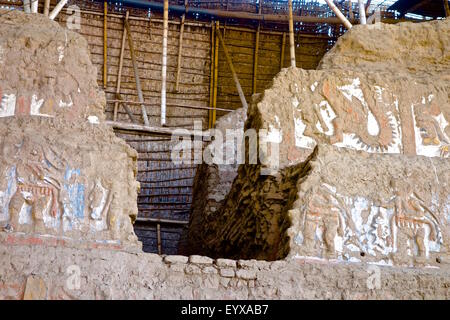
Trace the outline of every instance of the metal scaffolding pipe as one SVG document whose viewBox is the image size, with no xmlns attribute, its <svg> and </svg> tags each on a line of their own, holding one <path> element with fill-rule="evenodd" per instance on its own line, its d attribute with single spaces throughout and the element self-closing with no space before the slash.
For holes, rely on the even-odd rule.
<svg viewBox="0 0 450 320">
<path fill-rule="evenodd" d="M 31 5 L 31 13 L 38 13 L 38 9 L 39 1 L 37 0 L 32 0 Z"/>
<path fill-rule="evenodd" d="M 359 7 L 360 23 L 364 25 L 367 24 L 366 16 L 366 12 L 363 0 L 358 0 Z"/>
<path fill-rule="evenodd" d="M 164 0 L 163 33 L 163 41 L 162 64 L 162 76 L 161 99 L 161 126 L 166 125 L 166 93 L 167 71 L 167 51 L 168 29 L 168 9 L 169 7 L 168 0 Z"/>
<path fill-rule="evenodd" d="M 59 13 L 66 4 L 69 1 L 67 0 L 61 0 L 54 8 L 50 14 L 49 15 L 49 19 L 54 20 Z"/>
<path fill-rule="evenodd" d="M 333 0 L 325 0 L 331 9 L 342 22 L 348 30 L 352 28 L 352 24 L 350 22 L 342 13 L 336 6 L 333 2 Z"/>
<path fill-rule="evenodd" d="M 27 13 L 31 13 L 31 11 L 30 0 L 23 0 L 23 4 L 24 12 Z"/>
<path fill-rule="evenodd" d="M 266 14 L 262 14 L 245 12 L 229 11 L 212 9 L 208 9 L 191 7 L 188 11 L 192 14 L 202 14 L 214 17 L 237 19 L 245 19 L 258 21 L 287 23 L 288 19 L 288 15 Z M 293 16 L 293 22 L 316 23 L 340 24 L 344 23 L 339 18 L 329 17 L 301 16 Z M 118 0 L 116 3 L 141 8 L 157 10 L 163 11 L 163 3 L 151 2 L 144 0 Z M 170 5 L 169 10 L 183 14 L 185 11 L 185 7 L 180 5 Z"/>
</svg>

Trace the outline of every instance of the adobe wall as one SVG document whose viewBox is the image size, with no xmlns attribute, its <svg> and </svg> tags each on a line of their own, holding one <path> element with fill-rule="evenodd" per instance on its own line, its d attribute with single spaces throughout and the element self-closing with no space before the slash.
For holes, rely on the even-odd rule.
<svg viewBox="0 0 450 320">
<path fill-rule="evenodd" d="M 202 256 L 163 256 L 147 253 L 134 253 L 100 249 L 78 249 L 57 245 L 15 244 L 0 234 L 0 299 L 182 299 L 380 299 L 450 299 L 450 272 L 448 262 L 439 269 L 433 268 L 421 269 L 388 267 L 362 263 L 329 262 L 319 259 L 292 259 L 272 262 L 252 260 L 239 260 L 213 259 Z"/>
</svg>

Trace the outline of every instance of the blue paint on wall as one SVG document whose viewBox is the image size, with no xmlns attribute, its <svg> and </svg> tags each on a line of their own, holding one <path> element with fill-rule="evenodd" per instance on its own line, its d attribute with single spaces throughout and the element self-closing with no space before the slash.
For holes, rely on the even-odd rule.
<svg viewBox="0 0 450 320">
<path fill-rule="evenodd" d="M 72 169 L 68 167 L 66 170 L 64 178 L 65 182 L 64 184 L 64 188 L 67 193 L 69 203 L 64 205 L 64 213 L 68 216 L 73 218 L 84 219 L 84 200 L 85 186 L 81 183 L 69 183 L 76 177 L 81 175 L 81 169 Z"/>
</svg>

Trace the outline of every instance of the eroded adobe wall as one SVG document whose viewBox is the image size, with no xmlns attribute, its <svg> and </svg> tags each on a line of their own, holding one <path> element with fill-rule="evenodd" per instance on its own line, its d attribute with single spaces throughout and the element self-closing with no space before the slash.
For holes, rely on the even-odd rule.
<svg viewBox="0 0 450 320">
<path fill-rule="evenodd" d="M 413 268 L 378 267 L 363 263 L 325 263 L 312 259 L 293 259 L 272 262 L 252 260 L 241 260 L 213 259 L 202 256 L 163 256 L 147 253 L 135 253 L 98 249 L 93 250 L 68 248 L 63 246 L 45 246 L 27 243 L 17 244 L 7 240 L 0 234 L 1 239 L 0 244 L 0 299 L 182 299 L 367 299 L 450 299 L 450 275 L 448 267 L 439 269 L 431 268 L 418 270 Z"/>
<path fill-rule="evenodd" d="M 373 256 L 380 263 L 394 264 L 406 254 L 407 259 L 398 263 L 402 265 L 417 264 L 436 264 L 440 257 L 448 254 L 448 212 L 449 205 L 448 178 L 445 174 L 448 164 L 450 137 L 450 105 L 448 101 L 450 60 L 449 55 L 450 21 L 435 21 L 420 24 L 404 23 L 393 25 L 357 26 L 340 38 L 335 47 L 324 58 L 319 70 L 313 71 L 291 68 L 282 70 L 274 79 L 272 84 L 249 109 L 246 128 L 264 129 L 268 131 L 269 140 L 279 148 L 279 164 L 271 176 L 260 175 L 266 165 L 242 166 L 231 190 L 217 216 L 219 221 L 210 222 L 205 228 L 220 226 L 213 231 L 205 252 L 233 257 L 240 252 L 241 256 L 273 259 L 284 257 L 287 240 L 280 231 L 280 222 L 291 218 L 290 253 L 300 252 L 305 245 L 303 241 L 308 237 L 315 249 L 307 255 L 332 259 L 339 256 L 344 260 L 355 260 L 357 256 L 347 255 L 339 244 L 347 243 L 356 254 Z M 282 187 L 290 179 L 298 179 L 295 190 L 297 200 L 293 205 Z M 323 167 L 326 158 L 335 152 L 343 152 L 329 167 L 336 170 L 328 175 Z M 334 179 L 327 182 L 329 194 L 321 194 L 320 188 L 327 177 Z M 274 194 L 278 197 L 282 205 L 268 208 Z M 369 250 L 371 241 L 379 244 L 379 253 Z M 351 228 L 342 232 L 337 228 L 344 225 Z M 309 181 L 312 190 L 302 190 Z M 320 172 L 317 182 L 310 180 Z M 415 54 L 404 54 L 408 49 Z M 353 189 L 346 190 L 347 182 Z M 340 149 L 355 150 L 347 153 Z M 334 146 L 328 149 L 321 144 Z M 383 250 L 391 245 L 390 251 Z"/>
<path fill-rule="evenodd" d="M 27 15 L 18 11 L 2 11 L 0 18 L 0 93 L 1 97 L 0 114 L 0 214 L 1 232 L 27 238 L 28 234 L 39 239 L 62 239 L 76 242 L 83 241 L 120 246 L 140 247 L 131 225 L 137 215 L 136 201 L 139 185 L 136 181 L 137 167 L 136 163 L 137 153 L 122 140 L 116 137 L 112 129 L 104 123 L 105 95 L 98 87 L 96 80 L 96 68 L 92 65 L 86 40 L 79 35 L 66 29 L 42 15 Z"/>
</svg>

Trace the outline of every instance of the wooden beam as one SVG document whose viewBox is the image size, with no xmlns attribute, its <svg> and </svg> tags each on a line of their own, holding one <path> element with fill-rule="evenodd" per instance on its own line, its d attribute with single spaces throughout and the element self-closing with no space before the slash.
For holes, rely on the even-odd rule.
<svg viewBox="0 0 450 320">
<path fill-rule="evenodd" d="M 161 256 L 162 252 L 161 235 L 161 232 L 160 223 L 157 223 L 157 240 L 158 254 L 160 254 Z"/>
<path fill-rule="evenodd" d="M 282 37 L 281 51 L 280 64 L 280 71 L 284 66 L 285 53 L 286 39 L 286 33 L 283 32 Z"/>
<path fill-rule="evenodd" d="M 447 0 L 443 0 L 444 7 L 445 13 L 445 15 L 448 19 L 450 16 L 450 10 L 449 1 Z"/>
<path fill-rule="evenodd" d="M 218 73 L 219 69 L 218 65 L 219 55 L 219 38 L 216 34 L 215 40 L 214 59 L 214 83 L 213 102 L 212 119 L 211 126 L 212 129 L 215 126 L 216 118 L 217 98 L 218 94 Z M 216 21 L 215 27 L 216 33 L 220 33 L 219 22 L 220 21 Z"/>
<path fill-rule="evenodd" d="M 141 105 L 142 115 L 145 126 L 149 126 L 149 121 L 147 115 L 146 109 L 145 108 L 143 95 L 140 80 L 138 68 L 136 60 L 134 48 L 133 41 L 130 28 L 128 21 L 129 20 L 125 20 L 125 25 L 127 32 L 128 42 L 131 56 L 134 73 L 137 91 L 139 100 L 142 104 Z"/>
<path fill-rule="evenodd" d="M 262 23 L 258 22 L 257 31 L 256 30 L 255 41 L 254 59 L 253 78 L 253 93 L 254 95 L 257 91 L 257 79 L 258 59 L 259 44 L 260 34 L 261 24 Z M 261 14 L 262 10 L 263 0 L 259 0 L 259 14 Z"/>
<path fill-rule="evenodd" d="M 185 225 L 189 224 L 189 221 L 177 220 L 162 219 L 150 218 L 142 217 L 138 217 L 136 220 L 136 222 L 148 222 L 153 223 L 168 224 Z"/>
<path fill-rule="evenodd" d="M 227 62 L 231 70 L 234 81 L 241 101 L 242 105 L 244 109 L 247 109 L 248 107 L 244 93 L 241 86 L 230 56 L 227 48 L 224 41 L 219 28 L 217 28 L 216 31 L 221 44 L 224 51 Z"/>
<path fill-rule="evenodd" d="M 122 104 L 126 112 L 132 123 L 134 123 L 135 122 L 132 111 L 130 109 L 128 106 L 126 101 L 122 98 L 120 93 L 116 93 L 116 98 L 119 100 L 115 101 L 121 104 Z"/>
<path fill-rule="evenodd" d="M 56 6 L 53 9 L 49 15 L 49 19 L 54 20 L 59 13 L 66 4 L 69 1 L 67 0 L 60 0 Z"/>
<path fill-rule="evenodd" d="M 182 51 L 183 41 L 184 26 L 185 22 L 185 18 L 186 14 L 183 14 L 181 19 L 180 30 L 179 39 L 179 43 L 177 65 L 177 69 L 176 80 L 175 91 L 178 92 L 179 88 L 179 83 L 181 68 Z M 185 5 L 187 11 L 187 6 L 188 2 L 189 1 L 185 0 Z"/>
<path fill-rule="evenodd" d="M 211 22 L 211 45 L 210 66 L 210 102 L 209 107 L 210 105 L 211 110 L 208 111 L 208 128 L 212 128 L 212 115 L 214 91 L 214 65 L 215 57 L 214 53 L 215 39 L 215 26 L 213 22 Z"/>
<path fill-rule="evenodd" d="M 49 16 L 50 0 L 45 0 L 44 5 L 44 10 L 43 14 L 46 16 Z"/>
<path fill-rule="evenodd" d="M 123 65 L 124 57 L 125 45 L 126 37 L 127 33 L 126 32 L 125 21 L 124 24 L 122 36 L 121 48 L 119 61 L 119 65 L 117 78 L 116 85 L 116 99 L 118 94 L 120 94 L 121 84 L 121 78 Z M 114 107 L 113 121 L 117 121 L 117 114 L 118 110 L 119 102 L 115 102 Z M 129 16 L 129 11 L 126 12 L 125 20 L 128 20 Z"/>
<path fill-rule="evenodd" d="M 188 130 L 186 129 L 184 133 L 180 132 L 180 128 L 171 129 L 173 128 L 162 127 L 142 126 L 144 125 L 133 124 L 120 122 L 108 121 L 104 122 L 115 129 L 122 130 L 128 132 L 137 132 L 143 134 L 157 134 L 164 135 L 191 136 L 195 136 L 200 137 L 209 138 L 210 136 L 209 132 L 199 132 L 195 130 Z"/>
</svg>

